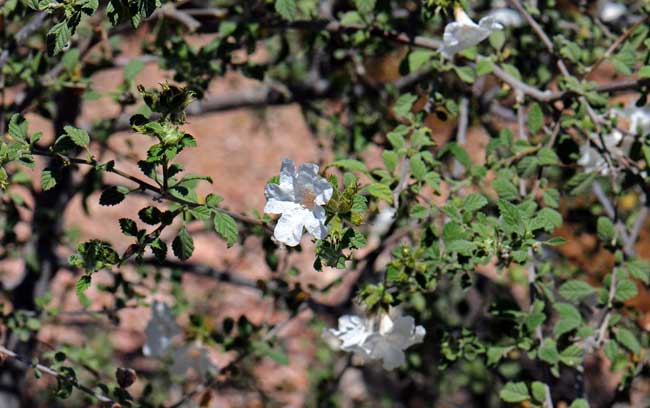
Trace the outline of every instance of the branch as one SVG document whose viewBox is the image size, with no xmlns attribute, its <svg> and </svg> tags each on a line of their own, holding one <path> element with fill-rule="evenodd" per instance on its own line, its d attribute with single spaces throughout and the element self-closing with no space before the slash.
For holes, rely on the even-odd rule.
<svg viewBox="0 0 650 408">
<path fill-rule="evenodd" d="M 90 388 L 82 384 L 78 383 L 76 379 L 72 379 L 61 374 L 49 367 L 39 363 L 33 364 L 30 358 L 18 355 L 18 354 L 0 345 L 0 357 L 6 357 L 11 358 L 19 362 L 28 367 L 31 367 L 58 379 L 61 378 L 69 382 L 76 388 L 85 393 L 104 403 L 109 403 L 116 404 L 118 403 L 109 397 L 97 392 Z"/>
<path fill-rule="evenodd" d="M 106 171 L 117 175 L 138 184 L 141 189 L 151 191 L 159 195 L 165 199 L 192 208 L 200 207 L 201 204 L 193 202 L 174 196 L 158 187 L 146 181 L 131 175 L 113 166 L 106 169 Z M 268 230 L 271 228 L 264 222 L 254 218 L 239 214 L 219 208 L 217 211 L 224 213 L 243 223 L 251 225 L 259 225 Z M 49 157 L 58 156 L 74 164 L 91 166 L 95 166 L 99 164 L 97 161 L 63 156 L 41 151 L 33 151 L 30 153 L 37 155 Z"/>
<path fill-rule="evenodd" d="M 411 36 L 405 33 L 357 24 L 342 24 L 338 21 L 322 20 L 307 21 L 306 20 L 292 22 L 281 26 L 279 28 L 299 29 L 303 30 L 318 31 L 324 30 L 333 33 L 355 33 L 359 31 L 367 31 L 370 35 L 386 39 L 398 43 L 406 45 L 416 46 L 433 50 L 437 50 L 443 44 L 439 40 L 423 36 Z"/>
<path fill-rule="evenodd" d="M 639 26 L 647 21 L 650 17 L 649 15 L 646 15 L 640 19 L 626 30 L 622 35 L 618 37 L 600 58 L 590 67 L 585 75 L 586 78 L 594 71 L 599 67 L 602 62 L 609 58 L 618 47 L 629 38 L 629 37 Z"/>
<path fill-rule="evenodd" d="M 49 15 L 45 12 L 40 12 L 26 24 L 13 36 L 14 42 L 0 53 L 0 72 L 9 58 L 9 54 L 12 53 L 24 43 L 33 33 L 44 25 L 45 21 Z"/>
<path fill-rule="evenodd" d="M 213 278 L 220 282 L 229 283 L 240 286 L 257 290 L 261 290 L 260 287 L 255 280 L 250 279 L 236 275 L 232 273 L 217 270 L 209 266 L 201 264 L 183 262 L 179 262 L 171 260 L 160 261 L 154 258 L 145 258 L 142 262 L 143 264 L 174 269 L 178 269 L 198 275 Z"/>
<path fill-rule="evenodd" d="M 172 19 L 177 21 L 182 24 L 191 32 L 195 32 L 202 24 L 189 13 L 184 10 L 178 10 L 173 3 L 167 3 L 158 9 L 152 14 L 150 18 L 160 18 L 160 17 Z"/>
<path fill-rule="evenodd" d="M 291 84 L 282 86 L 266 84 L 257 87 L 215 95 L 208 95 L 202 99 L 193 102 L 187 107 L 186 112 L 189 116 L 197 116 L 208 113 L 212 113 L 245 108 L 263 108 L 268 106 L 283 105 L 330 98 L 336 96 L 336 91 L 329 81 L 316 81 L 312 83 L 305 83 Z M 402 77 L 374 88 L 373 91 L 380 91 L 392 88 L 401 91 L 412 87 L 431 74 L 432 70 L 422 70 Z M 131 129 L 130 122 L 131 115 L 125 113 L 117 118 L 113 128 L 114 131 L 123 131 Z"/>
</svg>

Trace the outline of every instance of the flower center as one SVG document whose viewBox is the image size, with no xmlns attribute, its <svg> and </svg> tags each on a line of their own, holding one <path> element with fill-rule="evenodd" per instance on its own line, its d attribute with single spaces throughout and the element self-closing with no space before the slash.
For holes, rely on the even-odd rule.
<svg viewBox="0 0 650 408">
<path fill-rule="evenodd" d="M 314 192 L 311 189 L 305 188 L 303 192 L 302 203 L 304 207 L 311 209 L 313 209 L 314 205 L 315 205 L 314 201 L 316 196 Z"/>
</svg>

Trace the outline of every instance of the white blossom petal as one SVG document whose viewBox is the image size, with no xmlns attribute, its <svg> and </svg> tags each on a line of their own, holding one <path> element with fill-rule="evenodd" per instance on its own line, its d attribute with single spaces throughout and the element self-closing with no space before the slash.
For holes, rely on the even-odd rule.
<svg viewBox="0 0 650 408">
<path fill-rule="evenodd" d="M 326 213 L 323 207 L 315 205 L 313 209 L 313 212 L 309 212 L 305 217 L 305 227 L 308 232 L 314 237 L 318 239 L 323 239 L 328 235 L 328 230 L 325 224 L 326 220 Z"/>
<path fill-rule="evenodd" d="M 274 235 L 277 240 L 289 246 L 295 246 L 299 244 L 304 227 L 316 238 L 323 239 L 327 234 L 325 209 L 320 206 L 328 202 L 333 193 L 333 188 L 325 179 L 318 174 L 319 166 L 311 163 L 302 164 L 296 172 L 294 161 L 283 159 L 280 177 L 280 184 L 267 184 L 265 188 L 265 194 L 267 201 L 263 212 L 273 214 L 282 214 L 275 227 Z"/>
<path fill-rule="evenodd" d="M 617 20 L 623 16 L 627 13 L 627 9 L 625 5 L 612 1 L 606 1 L 600 8 L 598 16 L 604 22 L 612 22 Z"/>
<path fill-rule="evenodd" d="M 339 318 L 338 323 L 339 329 L 329 329 L 329 333 L 336 337 L 340 342 L 340 349 L 346 351 L 351 351 L 356 347 L 364 342 L 370 333 L 367 328 L 367 324 L 366 320 L 358 316 L 352 315 L 344 315 Z"/>
<path fill-rule="evenodd" d="M 321 177 L 317 177 L 314 181 L 313 185 L 314 191 L 315 196 L 314 203 L 318 205 L 325 205 L 331 198 L 333 194 L 333 189 L 329 182 L 325 178 Z"/>
<path fill-rule="evenodd" d="M 298 204 L 294 204 L 293 209 L 282 213 L 282 215 L 278 221 L 274 230 L 274 235 L 275 239 L 289 246 L 297 246 L 300 242 L 301 237 L 303 232 L 303 228 L 305 224 L 305 219 L 311 214 L 310 210 L 304 208 Z"/>
<path fill-rule="evenodd" d="M 366 345 L 370 350 L 370 355 L 371 359 L 382 359 L 384 369 L 388 370 L 392 370 L 400 366 L 405 363 L 405 353 L 397 346 L 389 341 L 383 336 L 377 333 L 376 333 L 367 339 Z"/>
<path fill-rule="evenodd" d="M 264 213 L 271 214 L 282 214 L 286 212 L 291 212 L 302 208 L 300 205 L 292 201 L 279 200 L 274 198 L 270 198 L 266 203 L 264 209 Z"/>
<path fill-rule="evenodd" d="M 203 378 L 210 372 L 215 371 L 216 368 L 209 359 L 207 349 L 206 349 L 195 344 L 190 344 L 176 349 L 173 354 L 172 359 L 172 364 L 170 368 L 171 373 L 177 376 L 185 376 L 188 370 L 192 369 Z"/>
<path fill-rule="evenodd" d="M 282 163 L 280 173 L 279 179 L 280 179 L 279 185 L 283 191 L 293 191 L 294 186 L 294 182 L 296 175 L 295 165 L 294 161 L 287 158 L 285 158 Z"/>
<path fill-rule="evenodd" d="M 305 163 L 300 166 L 297 172 L 296 181 L 296 198 L 301 201 L 304 197 L 304 192 L 309 191 L 314 194 L 313 201 L 315 204 L 322 205 L 326 204 L 330 199 L 333 193 L 333 189 L 327 180 L 319 175 L 319 166 L 312 163 Z"/>
<path fill-rule="evenodd" d="M 488 16 L 493 18 L 495 21 L 504 26 L 519 27 L 523 25 L 524 21 L 520 14 L 517 11 L 510 8 L 500 8 L 489 12 Z"/>
<path fill-rule="evenodd" d="M 488 37 L 494 31 L 500 30 L 504 27 L 492 16 L 487 16 L 481 19 L 478 25 L 471 20 L 464 11 L 460 9 L 456 9 L 456 21 L 448 24 L 445 28 L 443 36 L 443 44 L 439 51 L 446 58 L 451 59 L 456 53 L 479 43 Z"/>
<path fill-rule="evenodd" d="M 292 184 L 291 187 L 288 191 L 284 189 L 278 184 L 270 183 L 265 186 L 264 194 L 268 201 L 270 199 L 275 199 L 281 201 L 295 201 L 295 196 Z"/>
<path fill-rule="evenodd" d="M 154 300 L 151 307 L 152 313 L 151 317 L 145 329 L 146 340 L 143 349 L 143 354 L 146 356 L 159 357 L 163 356 L 171 344 L 172 338 L 182 332 L 181 327 L 177 324 L 169 306 L 165 303 Z"/>
<path fill-rule="evenodd" d="M 624 115 L 627 116 L 630 122 L 630 132 L 636 135 L 644 136 L 650 132 L 650 107 L 646 106 L 647 107 L 640 108 L 635 106 L 633 107 L 629 107 L 624 110 Z"/>
<path fill-rule="evenodd" d="M 422 342 L 427 331 L 421 326 L 416 327 L 413 317 L 399 315 L 394 309 L 391 314 L 395 315 L 393 319 L 390 315 L 383 315 L 378 328 L 365 318 L 357 316 L 346 315 L 339 318 L 339 329 L 329 329 L 329 335 L 333 335 L 341 342 L 339 348 L 344 351 L 353 352 L 367 360 L 382 360 L 384 369 L 391 370 L 400 366 L 405 363 L 405 357 L 404 350 L 413 345 Z"/>
</svg>

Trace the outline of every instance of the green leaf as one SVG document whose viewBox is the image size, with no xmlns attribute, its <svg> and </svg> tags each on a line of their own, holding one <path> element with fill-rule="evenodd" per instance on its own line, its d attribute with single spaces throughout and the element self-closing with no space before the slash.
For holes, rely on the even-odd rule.
<svg viewBox="0 0 650 408">
<path fill-rule="evenodd" d="M 451 252 L 457 252 L 461 254 L 461 255 L 470 256 L 476 247 L 475 243 L 465 240 L 454 240 L 447 243 L 446 247 L 446 251 Z"/>
<path fill-rule="evenodd" d="M 555 341 L 551 339 L 545 339 L 543 343 L 540 346 L 538 353 L 540 359 L 552 365 L 557 364 L 560 360 L 560 355 L 557 349 L 557 345 Z"/>
<path fill-rule="evenodd" d="M 476 76 L 475 72 L 473 68 L 468 66 L 456 67 L 455 65 L 454 69 L 457 74 L 462 81 L 468 83 L 473 83 L 475 80 Z"/>
<path fill-rule="evenodd" d="M 646 260 L 634 259 L 635 260 L 630 260 L 625 263 L 625 267 L 631 275 L 633 277 L 642 281 L 646 285 L 650 283 L 650 262 Z"/>
<path fill-rule="evenodd" d="M 119 221 L 120 227 L 122 232 L 126 235 L 133 236 L 137 236 L 138 231 L 136 223 L 132 220 L 127 218 L 120 218 Z"/>
<path fill-rule="evenodd" d="M 395 170 L 396 168 L 399 157 L 397 153 L 395 151 L 391 150 L 384 150 L 382 154 L 382 156 L 386 169 L 390 171 L 391 172 Z"/>
<path fill-rule="evenodd" d="M 423 49 L 416 49 L 408 54 L 408 60 L 409 72 L 414 72 L 418 71 L 421 67 L 430 62 L 435 55 L 434 51 Z"/>
<path fill-rule="evenodd" d="M 90 288 L 91 284 L 91 275 L 86 274 L 80 277 L 75 284 L 75 288 L 76 294 L 81 304 L 85 307 L 90 307 L 91 303 L 90 299 L 85 295 L 86 290 Z"/>
<path fill-rule="evenodd" d="M 427 172 L 427 167 L 422 159 L 422 155 L 418 153 L 410 158 L 410 164 L 411 172 L 416 179 L 421 180 L 426 176 Z"/>
<path fill-rule="evenodd" d="M 368 210 L 368 206 L 367 204 L 368 200 L 365 196 L 357 194 L 353 197 L 353 201 L 350 209 L 351 213 L 351 220 L 355 225 L 359 225 L 363 222 L 365 215 Z"/>
<path fill-rule="evenodd" d="M 502 64 L 502 69 L 517 79 L 521 80 L 522 79 L 521 75 L 519 71 L 514 65 L 508 64 Z"/>
<path fill-rule="evenodd" d="M 492 186 L 499 196 L 501 198 L 505 200 L 516 200 L 519 196 L 519 192 L 517 188 L 512 181 L 503 177 L 498 177 L 492 182 Z"/>
<path fill-rule="evenodd" d="M 500 398 L 506 402 L 515 403 L 525 401 L 530 399 L 527 385 L 523 382 L 508 382 L 501 390 L 499 394 Z"/>
<path fill-rule="evenodd" d="M 545 241 L 544 240 L 544 244 L 551 246 L 560 246 L 566 244 L 567 240 L 561 237 L 554 237 L 550 239 Z"/>
<path fill-rule="evenodd" d="M 68 73 L 72 73 L 75 69 L 79 62 L 80 57 L 80 53 L 79 49 L 75 48 L 66 52 L 61 59 L 62 64 L 64 65 Z"/>
<path fill-rule="evenodd" d="M 265 341 L 256 341 L 253 343 L 253 347 L 257 354 L 259 355 L 268 357 L 277 363 L 281 365 L 289 365 L 289 359 L 287 355 L 284 351 L 273 348 Z"/>
<path fill-rule="evenodd" d="M 595 293 L 595 289 L 590 285 L 584 281 L 576 280 L 571 280 L 566 282 L 560 286 L 559 291 L 560 295 L 568 300 L 575 301 L 579 301 L 584 298 L 594 293 Z"/>
<path fill-rule="evenodd" d="M 206 205 L 212 207 L 216 207 L 224 198 L 218 195 L 214 194 L 211 193 L 206 196 L 205 201 Z"/>
<path fill-rule="evenodd" d="M 207 206 L 200 206 L 189 209 L 189 211 L 192 216 L 198 220 L 202 220 L 204 221 L 209 220 L 212 213 L 212 210 Z"/>
<path fill-rule="evenodd" d="M 473 212 L 478 210 L 482 208 L 488 204 L 488 200 L 484 196 L 479 193 L 471 193 L 464 198 L 462 209 L 467 212 Z"/>
<path fill-rule="evenodd" d="M 650 66 L 644 66 L 643 68 L 642 66 L 638 72 L 638 77 L 641 78 L 650 78 Z"/>
<path fill-rule="evenodd" d="M 110 186 L 102 192 L 101 196 L 99 201 L 100 205 L 107 206 L 113 206 L 118 204 L 124 200 L 126 192 L 125 192 L 123 187 L 114 186 Z"/>
<path fill-rule="evenodd" d="M 351 171 L 356 171 L 368 174 L 369 172 L 365 164 L 359 160 L 351 159 L 341 159 L 343 160 L 338 160 L 329 165 L 331 166 L 338 167 Z"/>
<path fill-rule="evenodd" d="M 151 242 L 150 247 L 154 255 L 157 259 L 161 261 L 165 260 L 165 259 L 167 255 L 167 247 L 166 243 L 159 238 L 156 238 Z"/>
<path fill-rule="evenodd" d="M 222 212 L 216 211 L 214 218 L 214 224 L 215 230 L 222 238 L 226 240 L 228 247 L 230 247 L 238 241 L 239 233 L 237 224 L 233 218 L 229 215 Z"/>
<path fill-rule="evenodd" d="M 52 170 L 46 168 L 42 171 L 41 176 L 41 187 L 43 191 L 46 191 L 54 187 L 57 183 L 57 182 L 52 171 Z"/>
<path fill-rule="evenodd" d="M 488 366 L 492 366 L 499 362 L 503 358 L 515 347 L 512 346 L 492 346 L 487 349 L 487 362 Z"/>
<path fill-rule="evenodd" d="M 388 186 L 384 184 L 380 183 L 374 183 L 367 186 L 367 192 L 371 195 L 377 198 L 385 201 L 389 203 L 389 204 L 393 204 L 393 196 L 392 192 Z"/>
<path fill-rule="evenodd" d="M 190 258 L 194 250 L 194 245 L 192 237 L 190 236 L 185 227 L 183 227 L 173 241 L 172 244 L 173 253 L 182 261 L 184 261 Z"/>
<path fill-rule="evenodd" d="M 70 39 L 71 35 L 71 31 L 68 26 L 66 21 L 62 21 L 51 27 L 47 34 L 47 42 L 48 52 L 50 55 L 54 55 L 58 54 L 69 46 Z"/>
<path fill-rule="evenodd" d="M 375 9 L 376 1 L 377 0 L 354 0 L 355 5 L 358 11 L 362 14 L 369 14 Z"/>
<path fill-rule="evenodd" d="M 490 59 L 486 58 L 482 58 L 477 62 L 476 69 L 476 74 L 479 76 L 487 75 L 493 71 L 493 63 Z"/>
<path fill-rule="evenodd" d="M 531 389 L 533 398 L 537 401 L 541 402 L 545 401 L 546 397 L 546 384 L 543 383 L 539 381 L 534 381 L 531 385 Z"/>
<path fill-rule="evenodd" d="M 569 408 L 590 408 L 590 406 L 587 400 L 580 398 L 582 399 L 577 399 L 573 401 Z"/>
<path fill-rule="evenodd" d="M 409 133 L 409 128 L 404 125 L 399 125 L 385 136 L 388 140 L 395 149 L 399 149 L 405 146 L 405 136 Z"/>
<path fill-rule="evenodd" d="M 411 110 L 414 104 L 418 98 L 415 94 L 407 93 L 400 96 L 395 103 L 393 107 L 393 111 L 397 117 L 407 117 Z"/>
<path fill-rule="evenodd" d="M 455 158 L 467 169 L 471 168 L 472 164 L 471 158 L 467 152 L 462 146 L 455 142 L 450 142 L 446 146 Z"/>
<path fill-rule="evenodd" d="M 603 348 L 604 354 L 605 352 L 605 356 L 613 362 L 615 360 L 618 355 L 619 349 L 618 344 L 616 341 L 609 339 L 605 344 Z"/>
<path fill-rule="evenodd" d="M 583 359 L 583 349 L 577 345 L 572 344 L 560 353 L 560 361 L 564 364 L 571 367 L 575 367 L 581 364 Z"/>
<path fill-rule="evenodd" d="M 560 195 L 559 191 L 555 189 L 549 189 L 545 191 L 544 190 L 543 200 L 544 204 L 549 207 L 555 208 L 559 207 Z"/>
<path fill-rule="evenodd" d="M 291 21 L 296 19 L 298 10 L 297 5 L 295 0 L 275 0 L 275 10 L 285 19 Z"/>
<path fill-rule="evenodd" d="M 536 134 L 540 131 L 543 126 L 544 122 L 544 116 L 541 108 L 539 104 L 535 102 L 532 105 L 530 110 L 528 114 L 528 127 L 531 134 Z"/>
<path fill-rule="evenodd" d="M 579 172 L 567 182 L 567 186 L 570 190 L 570 195 L 580 195 L 591 189 L 597 174 L 596 172 L 584 173 L 586 172 Z"/>
<path fill-rule="evenodd" d="M 560 213 L 553 209 L 549 208 L 542 208 L 537 214 L 531 221 L 529 226 L 530 230 L 534 231 L 539 229 L 543 229 L 548 232 L 552 232 L 556 228 L 560 227 L 562 224 L 562 217 Z"/>
<path fill-rule="evenodd" d="M 551 149 L 546 147 L 542 147 L 537 154 L 537 156 L 540 165 L 554 165 L 559 164 L 559 159 L 556 153 Z"/>
<path fill-rule="evenodd" d="M 140 209 L 142 210 L 138 211 L 138 215 L 142 222 L 151 225 L 158 225 L 161 221 L 162 212 L 158 208 L 151 206 Z"/>
<path fill-rule="evenodd" d="M 624 328 L 620 328 L 616 331 L 615 336 L 617 341 L 630 350 L 635 354 L 639 354 L 641 350 L 641 346 L 636 337 L 632 332 Z"/>
<path fill-rule="evenodd" d="M 638 292 L 638 289 L 635 283 L 631 280 L 622 278 L 617 282 L 615 294 L 615 298 L 617 301 L 622 302 L 629 300 L 637 296 Z"/>
<path fill-rule="evenodd" d="M 516 206 L 500 198 L 497 203 L 501 217 L 505 226 L 509 229 L 513 231 L 522 231 L 523 220 L 519 210 Z"/>
<path fill-rule="evenodd" d="M 28 134 L 27 132 L 28 128 L 27 122 L 23 116 L 17 113 L 13 114 L 9 122 L 8 129 L 9 134 L 17 141 L 23 142 L 27 140 Z"/>
<path fill-rule="evenodd" d="M 141 72 L 145 65 L 143 61 L 139 59 L 133 59 L 128 62 L 124 69 L 123 76 L 124 74 L 124 80 L 130 82 L 134 80 L 137 75 Z"/>
<path fill-rule="evenodd" d="M 63 128 L 66 133 L 75 144 L 80 147 L 87 147 L 90 142 L 90 138 L 88 134 L 85 130 L 76 128 L 72 126 L 67 125 Z"/>
<path fill-rule="evenodd" d="M 605 242 L 610 242 L 614 238 L 615 234 L 615 230 L 614 225 L 608 217 L 602 216 L 597 219 L 597 232 L 599 239 Z"/>
<path fill-rule="evenodd" d="M 560 318 L 555 325 L 553 330 L 554 334 L 558 337 L 566 333 L 579 327 L 582 323 L 582 318 L 579 311 L 573 305 L 566 303 L 558 303 L 554 305 L 554 309 L 558 312 Z"/>
</svg>

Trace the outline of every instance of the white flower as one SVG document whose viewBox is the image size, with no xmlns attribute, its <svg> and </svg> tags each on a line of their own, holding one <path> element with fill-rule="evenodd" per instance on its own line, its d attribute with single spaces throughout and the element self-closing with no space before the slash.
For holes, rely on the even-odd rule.
<svg viewBox="0 0 650 408">
<path fill-rule="evenodd" d="M 448 24 L 445 28 L 443 36 L 443 44 L 439 51 L 446 58 L 450 59 L 458 52 L 466 48 L 474 46 L 488 37 L 493 32 L 504 29 L 493 16 L 487 16 L 481 19 L 478 24 L 471 20 L 461 8 L 457 7 L 454 11 L 456 21 Z"/>
<path fill-rule="evenodd" d="M 339 329 L 330 329 L 329 334 L 337 338 L 340 342 L 339 348 L 344 351 L 353 352 L 366 360 L 382 360 L 384 369 L 392 370 L 404 364 L 405 360 L 404 350 L 417 343 L 421 343 L 426 333 L 424 327 L 416 325 L 412 316 L 402 316 L 396 312 L 382 316 L 378 329 L 374 327 L 373 321 L 358 316 L 346 315 L 339 318 Z M 391 318 L 391 314 L 396 315 Z"/>
<path fill-rule="evenodd" d="M 338 329 L 330 329 L 325 333 L 335 337 L 338 341 L 338 348 L 347 352 L 352 352 L 358 355 L 365 360 L 371 356 L 368 349 L 364 348 L 364 344 L 367 339 L 372 333 L 372 322 L 365 318 L 354 315 L 343 315 L 338 320 Z"/>
<path fill-rule="evenodd" d="M 192 369 L 204 379 L 208 373 L 216 371 L 216 368 L 209 359 L 207 349 L 196 344 L 190 344 L 178 348 L 174 350 L 172 357 L 173 364 L 170 368 L 171 373 L 177 376 L 185 376 L 188 370 Z"/>
<path fill-rule="evenodd" d="M 307 163 L 300 166 L 296 172 L 295 164 L 292 160 L 284 159 L 281 167 L 279 184 L 268 183 L 265 188 L 265 194 L 267 201 L 263 212 L 273 214 L 282 214 L 277 223 L 274 232 L 275 239 L 289 246 L 295 246 L 299 244 L 303 231 L 303 226 L 313 236 L 318 239 L 326 238 L 328 231 L 325 224 L 326 218 L 325 208 L 321 207 L 329 201 L 333 193 L 333 189 L 326 179 L 318 175 L 319 167 L 315 164 Z"/>
<path fill-rule="evenodd" d="M 628 106 L 622 113 L 628 118 L 630 122 L 630 126 L 629 130 L 632 134 L 637 135 L 643 136 L 650 133 L 650 106 L 646 106 L 641 108 L 634 106 Z"/>
<path fill-rule="evenodd" d="M 392 207 L 383 208 L 375 218 L 370 226 L 370 235 L 376 237 L 380 237 L 389 230 L 392 225 L 395 221 L 396 208 Z"/>
<path fill-rule="evenodd" d="M 378 332 L 373 334 L 366 339 L 365 344 L 370 350 L 371 359 L 382 359 L 384 369 L 391 370 L 400 366 L 405 363 L 405 355 L 404 350 L 415 344 L 421 343 L 427 331 L 421 326 L 416 326 L 413 317 L 409 316 L 397 316 L 394 321 L 389 315 L 383 315 Z"/>
<path fill-rule="evenodd" d="M 519 27 L 523 25 L 524 21 L 520 14 L 517 11 L 510 8 L 499 8 L 489 12 L 488 16 L 493 18 L 499 23 L 504 26 Z"/>
<path fill-rule="evenodd" d="M 176 322 L 167 303 L 154 301 L 151 307 L 152 313 L 151 317 L 145 329 L 146 341 L 143 347 L 143 354 L 146 356 L 160 357 L 164 355 L 171 343 L 171 338 L 181 333 L 181 328 Z"/>
<path fill-rule="evenodd" d="M 610 114 L 615 114 L 620 116 L 629 121 L 629 135 L 624 135 L 621 131 L 614 129 L 611 134 L 604 136 L 603 140 L 606 148 L 613 158 L 619 159 L 628 154 L 634 140 L 633 135 L 644 135 L 650 132 L 650 107 L 639 108 L 635 106 L 629 106 L 623 110 L 613 110 Z M 582 145 L 580 150 L 581 156 L 577 163 L 585 168 L 585 172 L 598 172 L 604 176 L 609 175 L 609 168 L 606 160 L 599 151 L 590 145 L 590 143 L 586 143 Z M 594 134 L 593 137 L 599 140 L 598 135 Z"/>
<path fill-rule="evenodd" d="M 598 17 L 604 22 L 612 22 L 617 20 L 627 13 L 627 9 L 625 5 L 612 1 L 606 1 L 600 6 Z"/>
<path fill-rule="evenodd" d="M 580 150 L 581 156 L 577 163 L 579 165 L 583 166 L 587 173 L 598 172 L 602 175 L 605 176 L 609 174 L 609 169 L 607 161 L 601 153 L 588 142 L 587 142 L 582 145 Z M 603 137 L 605 148 L 612 156 L 617 157 L 623 156 L 629 148 L 626 143 L 620 144 L 624 134 L 615 129 L 612 133 Z M 596 140 L 600 140 L 597 134 L 593 134 L 593 136 Z M 626 138 L 626 142 L 631 139 Z"/>
</svg>

